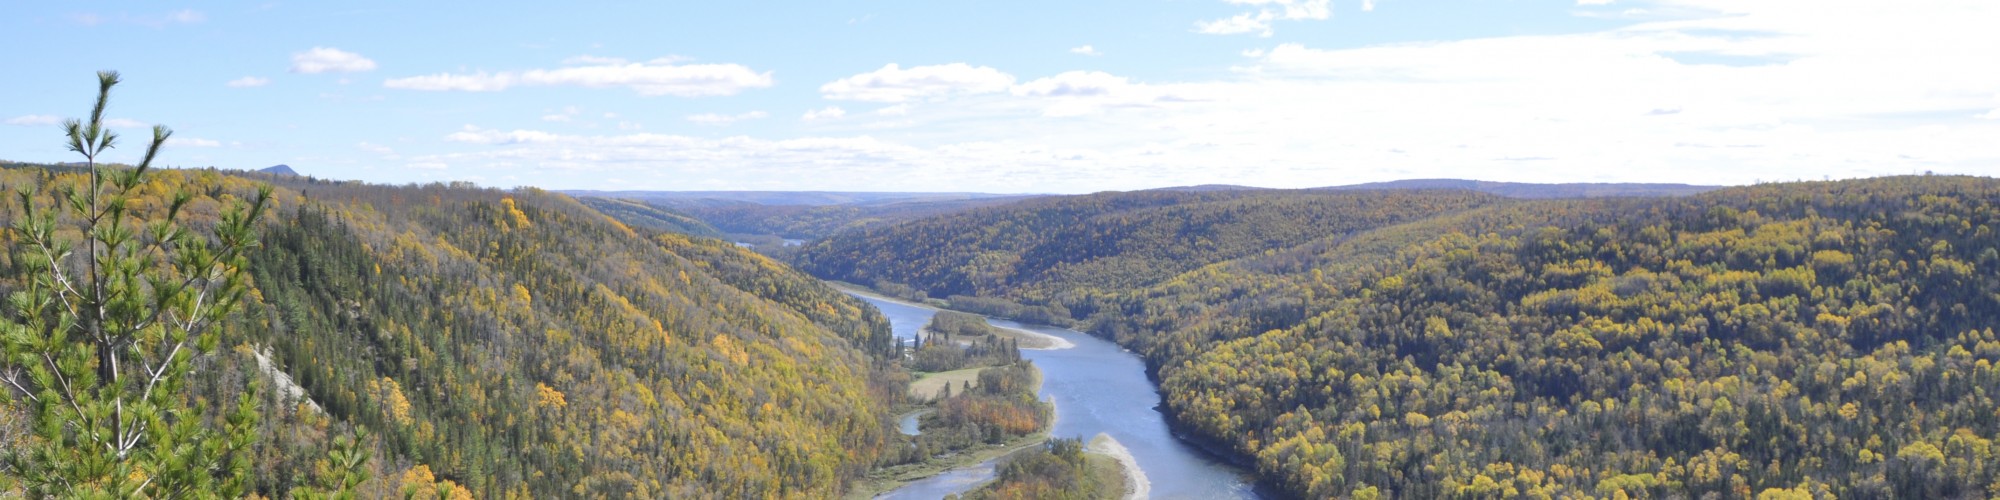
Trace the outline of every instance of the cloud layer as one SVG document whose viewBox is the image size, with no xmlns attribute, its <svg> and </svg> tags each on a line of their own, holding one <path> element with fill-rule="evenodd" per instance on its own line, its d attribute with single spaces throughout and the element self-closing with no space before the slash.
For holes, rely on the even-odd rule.
<svg viewBox="0 0 2000 500">
<path fill-rule="evenodd" d="M 892 62 L 877 70 L 840 79 L 823 85 L 819 90 L 826 99 L 880 102 L 901 102 L 939 98 L 955 95 L 1005 92 L 1015 80 L 1013 76 L 990 67 L 976 66 L 960 63 L 903 68 Z"/>
<path fill-rule="evenodd" d="M 738 64 L 675 64 L 670 60 L 657 60 L 645 63 L 627 63 L 616 59 L 590 58 L 572 61 L 598 64 L 512 72 L 455 74 L 447 73 L 391 79 L 384 82 L 384 87 L 410 90 L 488 92 L 499 91 L 518 86 L 572 86 L 592 88 L 623 87 L 645 96 L 671 96 L 690 97 L 734 95 L 745 90 L 773 86 L 773 80 L 769 72 L 760 73 Z"/>
<path fill-rule="evenodd" d="M 307 51 L 293 54 L 291 71 L 304 74 L 365 72 L 374 70 L 377 66 L 376 62 L 358 54 L 328 47 L 315 47 Z"/>
</svg>

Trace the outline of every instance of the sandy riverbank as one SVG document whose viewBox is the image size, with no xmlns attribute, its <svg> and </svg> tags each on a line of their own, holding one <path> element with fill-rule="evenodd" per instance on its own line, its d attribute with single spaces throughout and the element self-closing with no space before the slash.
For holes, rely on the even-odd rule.
<svg viewBox="0 0 2000 500">
<path fill-rule="evenodd" d="M 1023 329 L 1003 327 L 996 325 L 991 325 L 1003 335 L 1019 340 L 1021 349 L 1044 350 L 1057 350 L 1073 348 L 1075 344 L 1061 337 Z M 936 311 L 944 311 L 949 309 L 940 308 L 927 304 L 917 303 L 882 295 L 869 290 L 846 286 L 834 285 L 837 289 L 848 292 L 890 302 Z"/>
<path fill-rule="evenodd" d="M 1086 448 L 1087 452 L 1109 456 L 1117 460 L 1124 469 L 1126 500 L 1150 498 L 1150 482 L 1129 450 L 1116 440 L 1108 435 L 1100 433 L 1089 442 Z"/>
</svg>

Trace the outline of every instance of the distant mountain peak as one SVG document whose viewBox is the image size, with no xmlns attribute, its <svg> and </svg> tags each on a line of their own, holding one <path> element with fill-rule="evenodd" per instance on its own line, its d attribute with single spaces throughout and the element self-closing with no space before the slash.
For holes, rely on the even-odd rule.
<svg viewBox="0 0 2000 500">
<path fill-rule="evenodd" d="M 300 174 L 294 170 L 288 165 L 283 164 L 280 164 L 258 170 L 258 172 L 271 174 L 284 175 L 299 176 Z"/>
</svg>

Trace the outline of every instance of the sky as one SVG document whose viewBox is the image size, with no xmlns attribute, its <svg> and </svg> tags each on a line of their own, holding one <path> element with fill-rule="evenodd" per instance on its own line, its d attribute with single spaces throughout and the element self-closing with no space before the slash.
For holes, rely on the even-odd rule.
<svg viewBox="0 0 2000 500">
<path fill-rule="evenodd" d="M 1416 178 L 1456 178 L 1525 182 L 1662 182 L 1728 184 L 1940 173 L 2000 176 L 2000 3 L 1989 0 L 1007 0 L 826 1 L 788 2 L 28 2 L 11 5 L 0 29 L 0 160 L 52 162 L 81 159 L 64 149 L 58 122 L 88 114 L 99 69 L 123 73 L 106 117 L 128 139 L 108 159 L 135 162 L 151 124 L 176 130 L 160 161 L 172 166 L 253 169 L 284 163 L 309 176 L 398 184 L 461 180 L 494 187 L 629 190 L 787 190 L 1072 193 L 1210 184 L 1297 188 Z"/>
</svg>

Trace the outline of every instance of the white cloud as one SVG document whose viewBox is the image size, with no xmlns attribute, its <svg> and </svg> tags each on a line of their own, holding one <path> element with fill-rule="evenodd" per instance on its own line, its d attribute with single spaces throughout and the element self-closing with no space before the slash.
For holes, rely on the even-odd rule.
<svg viewBox="0 0 2000 500">
<path fill-rule="evenodd" d="M 562 106 L 561 112 L 550 112 L 550 114 L 542 114 L 542 122 L 575 122 L 577 114 L 582 114 L 582 110 L 578 110 L 575 106 Z"/>
<path fill-rule="evenodd" d="M 53 115 L 24 115 L 8 119 L 4 122 L 9 125 L 26 126 L 36 126 L 55 125 L 61 123 L 61 118 Z"/>
<path fill-rule="evenodd" d="M 1221 35 L 1255 33 L 1266 38 L 1274 34 L 1273 21 L 1325 20 L 1331 17 L 1330 0 L 1223 0 L 1231 4 L 1258 7 L 1252 11 L 1225 18 L 1197 22 L 1195 32 Z M 1372 0 L 1364 0 L 1363 10 L 1373 10 Z"/>
<path fill-rule="evenodd" d="M 177 146 L 191 147 L 212 148 L 221 147 L 222 143 L 214 140 L 190 137 L 175 136 L 168 139 L 168 145 Z"/>
<path fill-rule="evenodd" d="M 197 11 L 190 9 L 184 9 L 169 14 L 164 17 L 165 21 L 171 23 L 179 23 L 188 24 L 197 23 L 205 21 L 205 15 Z"/>
<path fill-rule="evenodd" d="M 511 72 L 456 74 L 445 73 L 385 80 L 384 87 L 414 90 L 487 92 L 504 90 L 516 86 L 575 86 L 591 88 L 626 87 L 644 96 L 669 95 L 687 97 L 734 95 L 748 89 L 770 87 L 774 83 L 769 72 L 759 73 L 745 66 L 734 64 L 675 64 L 674 59 L 667 58 L 641 63 L 604 64 Z"/>
<path fill-rule="evenodd" d="M 1091 45 L 1083 45 L 1081 46 L 1072 48 L 1068 51 L 1075 54 L 1090 56 L 1099 56 L 1103 54 L 1097 50 Z"/>
<path fill-rule="evenodd" d="M 1028 75 L 996 92 L 907 92 L 850 114 L 838 107 L 806 113 L 805 119 L 843 118 L 823 131 L 870 131 L 875 136 L 706 138 L 636 133 L 596 136 L 471 128 L 451 134 L 460 152 L 426 158 L 468 171 L 514 174 L 553 187 L 614 177 L 639 185 L 697 189 L 790 189 L 945 190 L 970 185 L 1001 192 L 1071 192 L 1209 183 L 1296 187 L 1424 177 L 1449 177 L 1532 182 L 1671 182 L 1724 183 L 1898 174 L 1927 170 L 2000 176 L 2000 72 L 1979 70 L 2000 59 L 2000 4 L 1979 0 L 1886 4 L 1841 0 L 1802 3 L 1719 0 L 1622 0 L 1616 6 L 1681 13 L 1597 31 L 1342 47 L 1271 43 L 1243 55 L 1231 72 L 1179 81 L 1132 78 L 1098 71 Z M 904 104 L 923 109 L 905 116 L 886 113 Z"/>
<path fill-rule="evenodd" d="M 1591 6 L 1598 5 L 1608 5 L 1614 3 L 1615 0 L 1577 0 L 1575 4 L 1580 5 Z"/>
<path fill-rule="evenodd" d="M 472 74 L 463 74 L 457 75 L 443 73 L 432 75 L 391 79 L 384 82 L 384 87 L 413 90 L 486 92 L 503 90 L 515 84 L 517 77 L 511 74 L 491 74 L 483 72 Z"/>
<path fill-rule="evenodd" d="M 291 72 L 313 74 L 332 72 L 348 73 L 372 71 L 378 66 L 375 62 L 358 54 L 327 47 L 315 47 L 307 51 L 295 53 L 292 58 Z"/>
<path fill-rule="evenodd" d="M 122 118 L 112 118 L 103 120 L 103 125 L 107 127 L 131 129 L 138 128 L 150 128 L 151 125 L 137 120 Z"/>
<path fill-rule="evenodd" d="M 120 13 L 113 19 L 108 19 L 104 16 L 95 13 L 87 12 L 74 14 L 68 17 L 74 22 L 86 26 L 95 26 L 110 20 L 114 20 L 122 24 L 136 25 L 157 28 L 162 28 L 175 24 L 194 24 L 203 22 L 207 19 L 203 13 L 190 9 L 176 11 L 154 15 L 134 15 L 126 13 Z"/>
<path fill-rule="evenodd" d="M 244 77 L 232 80 L 225 83 L 226 86 L 234 88 L 243 88 L 260 87 L 268 85 L 271 81 L 267 78 L 251 76 Z"/>
<path fill-rule="evenodd" d="M 1169 104 L 1198 100 L 1174 94 L 1153 86 L 1134 83 L 1127 78 L 1096 71 L 1070 71 L 1016 85 L 1010 91 L 1014 96 L 1036 98 L 1044 104 L 1043 113 L 1048 116 L 1071 116 L 1101 112 L 1111 108 L 1158 107 Z"/>
<path fill-rule="evenodd" d="M 808 110 L 801 118 L 806 121 L 829 120 L 842 118 L 846 115 L 846 111 L 840 107 L 834 106 L 830 106 L 822 109 Z"/>
<path fill-rule="evenodd" d="M 356 143 L 356 148 L 360 150 L 379 155 L 395 155 L 394 149 L 386 146 L 365 142 Z"/>
<path fill-rule="evenodd" d="M 892 63 L 874 71 L 855 75 L 827 83 L 820 88 L 822 95 L 827 99 L 881 102 L 899 102 L 937 98 L 952 95 L 1004 92 L 1015 80 L 1013 76 L 990 67 L 976 66 L 960 63 L 903 68 Z"/>
<path fill-rule="evenodd" d="M 424 170 L 445 170 L 449 168 L 448 164 L 436 161 L 419 161 L 404 164 L 409 168 Z"/>
<path fill-rule="evenodd" d="M 1275 33 L 1271 26 L 1271 14 L 1267 11 L 1260 13 L 1243 13 L 1232 17 L 1208 21 L 1197 22 L 1196 31 L 1200 33 L 1222 35 L 1252 33 L 1258 33 L 1265 38 L 1271 36 Z"/>
<path fill-rule="evenodd" d="M 868 136 L 799 138 L 774 140 L 739 136 L 715 139 L 648 133 L 599 136 L 558 134 L 528 130 L 506 131 L 470 128 L 452 135 L 448 139 L 483 147 L 479 150 L 414 158 L 418 162 L 434 162 L 492 170 L 523 167 L 566 178 L 571 186 L 585 178 L 619 177 L 631 184 L 672 182 L 682 187 L 728 175 L 738 180 L 726 185 L 742 188 L 818 186 L 842 189 L 907 189 L 953 182 L 979 182 L 991 189 L 1030 190 L 1017 175 L 1028 169 L 1080 165 L 1094 155 L 1015 144 L 972 142 L 925 148 Z M 578 176 L 572 172 L 594 172 L 602 175 Z"/>
<path fill-rule="evenodd" d="M 630 61 L 622 58 L 612 57 L 603 57 L 588 55 L 580 55 L 563 60 L 561 64 L 568 65 L 621 65 L 626 64 Z"/>
<path fill-rule="evenodd" d="M 706 113 L 686 116 L 686 120 L 705 125 L 728 125 L 740 121 L 765 118 L 769 116 L 765 111 L 752 111 L 733 115 L 713 113 Z"/>
<path fill-rule="evenodd" d="M 908 115 L 911 109 L 911 105 L 907 103 L 903 103 L 880 108 L 874 111 L 875 114 L 885 116 L 904 116 Z"/>
</svg>

